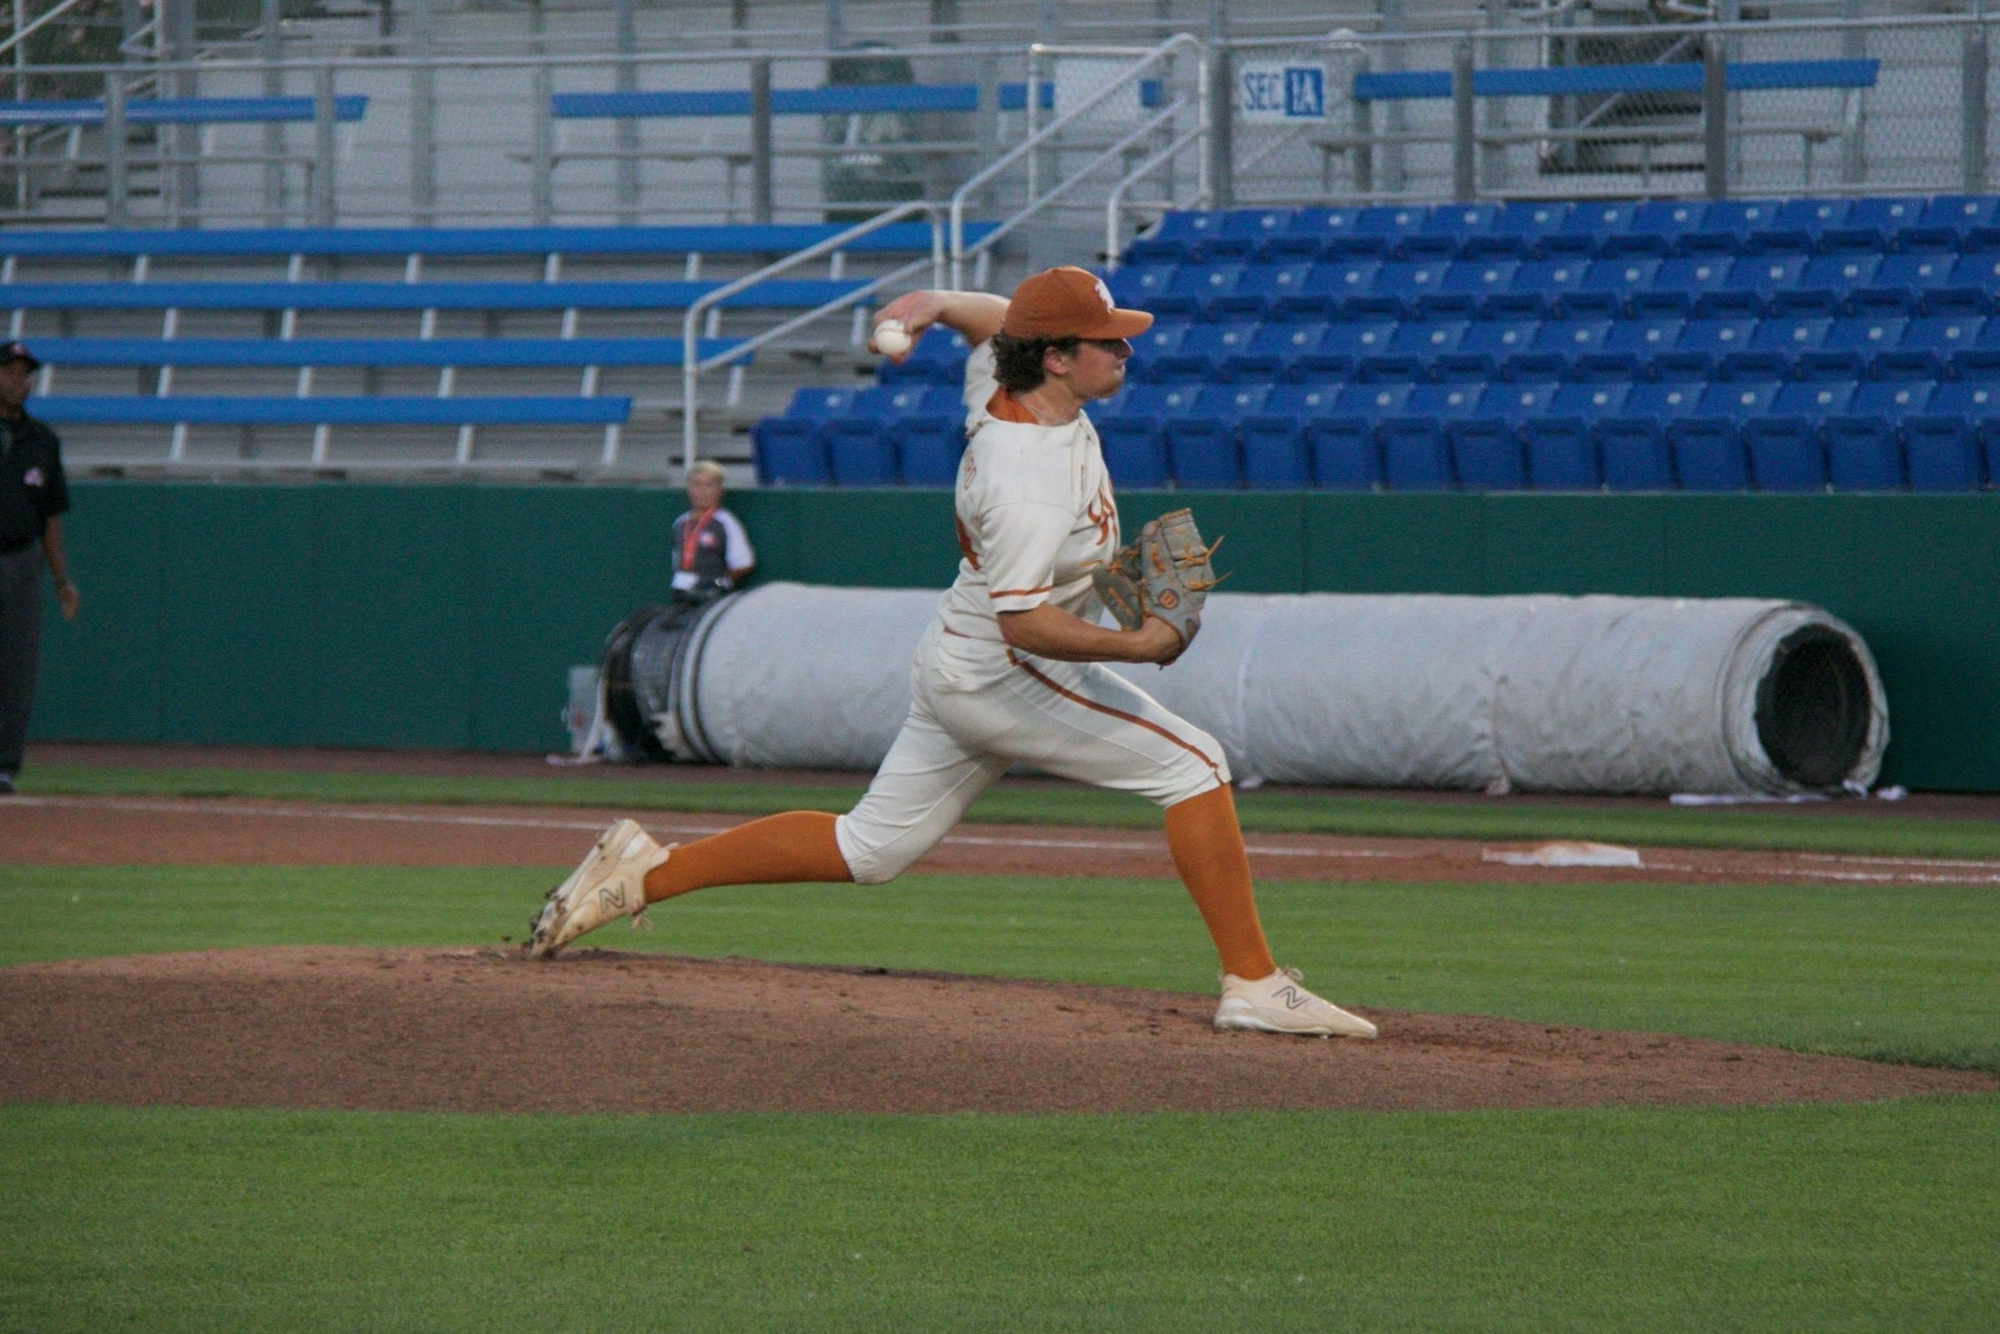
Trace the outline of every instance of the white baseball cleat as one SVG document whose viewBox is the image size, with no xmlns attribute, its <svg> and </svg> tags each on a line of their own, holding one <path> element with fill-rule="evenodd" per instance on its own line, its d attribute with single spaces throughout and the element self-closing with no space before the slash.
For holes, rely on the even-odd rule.
<svg viewBox="0 0 2000 1334">
<path fill-rule="evenodd" d="M 1301 974 L 1295 969 L 1282 969 L 1266 978 L 1250 981 L 1225 973 L 1222 978 L 1223 995 L 1213 1023 L 1218 1030 L 1239 1030 L 1327 1037 L 1337 1036 L 1375 1039 L 1378 1031 L 1374 1024 L 1326 1001 L 1300 985 Z"/>
<path fill-rule="evenodd" d="M 621 916 L 634 917 L 635 925 L 647 905 L 643 885 L 648 872 L 667 861 L 672 849 L 659 846 L 634 820 L 622 819 L 608 827 L 574 872 L 548 895 L 546 905 L 535 919 L 528 949 L 533 957 L 548 957 L 573 940 Z"/>
</svg>

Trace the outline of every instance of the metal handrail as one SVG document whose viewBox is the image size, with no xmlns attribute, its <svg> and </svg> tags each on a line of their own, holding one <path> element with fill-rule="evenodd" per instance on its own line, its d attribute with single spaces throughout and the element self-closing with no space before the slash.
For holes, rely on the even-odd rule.
<svg viewBox="0 0 2000 1334">
<path fill-rule="evenodd" d="M 703 295 L 689 306 L 683 325 L 683 430 L 684 466 L 691 467 L 696 459 L 699 441 L 698 411 L 699 377 L 703 371 L 738 360 L 780 336 L 834 311 L 853 305 L 926 261 L 917 261 L 824 305 L 787 321 L 703 362 L 699 352 L 700 318 L 724 300 L 795 267 L 844 248 L 883 227 L 914 214 L 925 213 L 932 227 L 932 252 L 929 259 L 937 285 L 942 285 L 944 249 L 941 209 L 929 201 L 909 201 L 893 207 L 816 244 L 785 257 Z"/>
<path fill-rule="evenodd" d="M 1125 208 L 1124 195 L 1128 189 L 1202 138 L 1206 127 L 1198 126 L 1187 131 L 1142 163 L 1114 186 L 1107 199 L 1106 214 L 1106 272 L 1115 271 L 1118 266 L 1118 256 L 1121 250 L 1119 221 Z M 1209 195 L 1197 191 L 1194 207 L 1203 207 L 1211 201 Z"/>
<path fill-rule="evenodd" d="M 4 55 L 47 24 L 80 4 L 83 0 L 60 0 L 59 3 L 0 43 L 0 55 Z"/>
<path fill-rule="evenodd" d="M 1185 47 L 1201 53 L 1202 43 L 1188 35 L 1180 34 L 1141 53 L 1132 68 L 1045 126 L 1037 128 L 1021 142 L 962 184 L 950 200 L 951 288 L 961 289 L 966 255 L 986 249 L 1073 183 L 1076 177 L 1040 200 L 1030 198 L 1024 208 L 968 251 L 964 242 L 964 212 L 970 195 L 1026 155 L 1036 151 L 1062 129 L 1102 103 L 1156 63 Z M 1030 48 L 1029 91 L 1027 105 L 1031 112 L 1040 103 L 1036 61 L 1039 55 L 1053 52 L 1087 55 L 1133 54 L 1130 48 L 1057 48 L 1038 44 Z M 1197 122 L 1206 134 L 1210 98 L 1206 62 L 1202 62 L 1196 104 Z M 1186 103 L 1178 98 L 1168 110 L 1176 112 Z M 1121 151 L 1131 139 L 1131 135 L 1110 151 Z M 1207 189 L 1205 164 L 1201 188 Z M 1161 119 L 1157 115 L 1148 126 Z"/>
</svg>

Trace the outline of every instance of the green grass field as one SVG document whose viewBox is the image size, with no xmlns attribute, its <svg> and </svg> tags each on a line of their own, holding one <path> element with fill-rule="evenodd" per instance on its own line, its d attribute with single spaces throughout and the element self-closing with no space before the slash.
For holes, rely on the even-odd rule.
<svg viewBox="0 0 2000 1334">
<path fill-rule="evenodd" d="M 0 1106 L 0 1330 L 723 1330 L 1992 1331 L 2000 1318 L 2000 1096 L 1850 1106 L 1518 1113 L 1020 1117 L 508 1117 Z M 2000 892 L 1961 887 L 1282 884 L 1259 889 L 1279 956 L 1343 1002 L 1669 1031 L 2000 1071 Z M 908 967 L 1208 991 L 1213 957 L 1186 894 L 1172 881 L 914 876 L 887 887 L 812 886 L 713 890 L 658 909 L 654 933 L 606 932 L 616 948 Z M 550 869 L 0 867 L 0 964 L 114 953 L 288 943 L 445 945 L 518 939 Z"/>
<path fill-rule="evenodd" d="M 1241 793 L 1236 800 L 1247 831 L 1504 840 L 1575 838 L 1635 845 L 1766 849 L 1934 857 L 2000 857 L 2000 822 L 1975 820 L 1915 820 L 1841 814 L 1835 809 L 1771 808 L 1575 807 L 1425 802 L 1277 790 Z M 232 770 L 41 765 L 23 773 L 23 790 L 33 794 L 253 797 L 312 801 L 577 806 L 758 815 L 799 808 L 844 812 L 853 805 L 864 785 L 818 786 L 723 784 L 692 780 L 565 776 L 527 779 Z M 976 802 L 967 818 L 1002 823 L 1157 827 L 1160 816 L 1148 802 L 1127 795 L 1091 789 L 1002 788 Z"/>
</svg>

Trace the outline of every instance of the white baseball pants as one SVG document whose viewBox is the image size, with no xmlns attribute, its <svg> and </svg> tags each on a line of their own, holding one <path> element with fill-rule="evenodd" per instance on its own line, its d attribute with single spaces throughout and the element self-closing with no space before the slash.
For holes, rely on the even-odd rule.
<svg viewBox="0 0 2000 1334">
<path fill-rule="evenodd" d="M 911 713 L 867 792 L 855 809 L 836 821 L 836 838 L 856 883 L 877 884 L 894 879 L 943 838 L 980 794 L 1016 763 L 1113 790 L 1134 792 L 1164 808 L 1221 786 L 1231 779 L 1222 748 L 1212 737 L 1161 706 L 1151 696 L 1101 665 L 1053 662 L 1010 651 L 1006 645 L 947 635 L 934 623 L 921 641 L 913 665 Z"/>
</svg>

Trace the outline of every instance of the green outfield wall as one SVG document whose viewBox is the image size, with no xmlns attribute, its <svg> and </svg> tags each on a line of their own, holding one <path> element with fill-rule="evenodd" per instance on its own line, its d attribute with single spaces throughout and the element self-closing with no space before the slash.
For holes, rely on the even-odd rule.
<svg viewBox="0 0 2000 1334">
<path fill-rule="evenodd" d="M 676 490 L 565 486 L 275 485 L 78 481 L 68 539 L 85 610 L 73 625 L 49 613 L 34 736 L 55 739 L 531 751 L 561 748 L 566 667 L 594 660 L 609 627 L 668 588 L 668 526 L 685 504 Z M 1228 535 L 1222 564 L 1235 591 L 1534 593 L 1784 597 L 1819 603 L 1856 625 L 1875 650 L 1888 688 L 1894 734 L 1884 778 L 1929 790 L 2000 790 L 2000 495 L 1381 495 L 1133 492 L 1121 502 L 1126 522 L 1191 503 L 1207 532 Z M 761 554 L 761 576 L 845 585 L 944 587 L 956 564 L 948 494 L 894 491 L 766 491 L 732 497 Z"/>
</svg>

